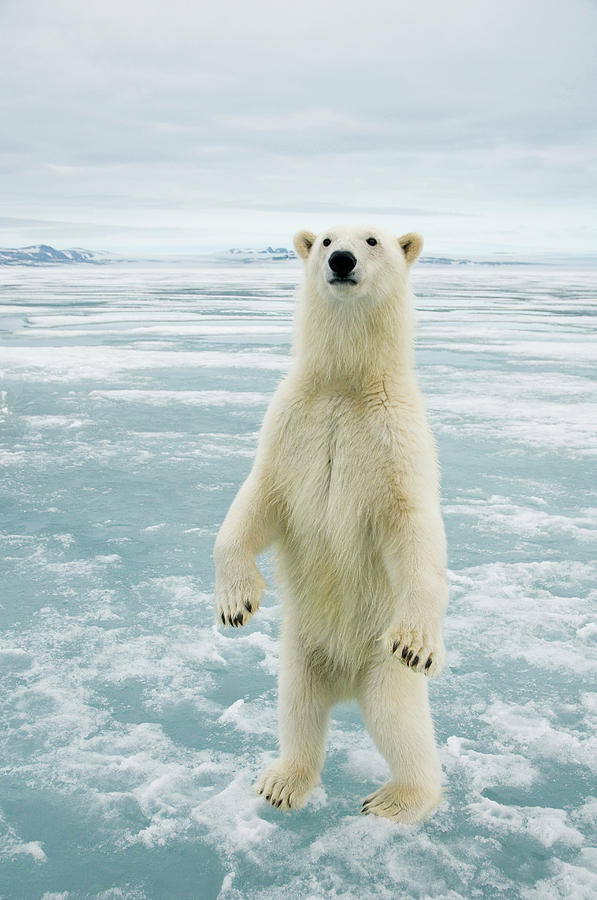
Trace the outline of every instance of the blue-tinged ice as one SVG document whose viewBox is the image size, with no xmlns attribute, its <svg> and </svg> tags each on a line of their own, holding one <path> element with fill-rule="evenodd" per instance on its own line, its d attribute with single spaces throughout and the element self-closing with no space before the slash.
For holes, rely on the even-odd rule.
<svg viewBox="0 0 597 900">
<path fill-rule="evenodd" d="M 251 793 L 251 781 L 275 753 L 278 608 L 274 590 L 248 628 L 230 633 L 214 628 L 212 546 L 217 529 L 251 463 L 263 412 L 287 367 L 298 262 L 267 263 L 176 266 L 107 265 L 96 269 L 0 269 L 0 535 L 2 546 L 0 665 L 0 896 L 4 898 L 131 898 L 137 900 L 283 898 L 587 898 L 597 896 L 597 802 L 596 421 L 595 340 L 597 279 L 590 269 L 543 266 L 419 266 L 413 273 L 419 308 L 418 369 L 439 447 L 451 574 L 451 598 L 446 627 L 449 668 L 430 690 L 445 777 L 446 800 L 432 820 L 413 828 L 359 815 L 361 799 L 386 780 L 386 769 L 352 704 L 335 709 L 322 785 L 301 812 L 282 814 Z"/>
</svg>

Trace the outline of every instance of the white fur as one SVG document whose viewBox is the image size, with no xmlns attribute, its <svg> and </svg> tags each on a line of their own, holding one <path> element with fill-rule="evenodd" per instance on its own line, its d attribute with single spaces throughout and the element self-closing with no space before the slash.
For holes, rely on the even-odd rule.
<svg viewBox="0 0 597 900">
<path fill-rule="evenodd" d="M 298 299 L 291 370 L 278 388 L 265 416 L 254 466 L 231 506 L 214 546 L 218 619 L 242 626 L 258 609 L 264 582 L 255 564 L 255 556 L 275 541 L 282 613 L 279 691 L 280 757 L 256 784 L 256 789 L 278 808 L 300 807 L 319 778 L 324 759 L 326 729 L 331 706 L 342 699 L 357 698 L 367 727 L 390 767 L 392 781 L 365 801 L 363 811 L 403 822 L 418 821 L 437 805 L 440 797 L 440 770 L 428 700 L 426 675 L 438 675 L 444 660 L 442 624 L 447 603 L 445 538 L 439 503 L 438 470 L 434 443 L 414 371 L 415 311 L 408 270 L 422 248 L 422 238 L 411 233 L 398 239 L 379 227 L 338 226 L 318 235 L 300 231 L 294 245 L 305 263 L 305 280 Z M 330 284 L 329 256 L 336 250 L 349 250 L 356 258 L 355 284 Z"/>
</svg>

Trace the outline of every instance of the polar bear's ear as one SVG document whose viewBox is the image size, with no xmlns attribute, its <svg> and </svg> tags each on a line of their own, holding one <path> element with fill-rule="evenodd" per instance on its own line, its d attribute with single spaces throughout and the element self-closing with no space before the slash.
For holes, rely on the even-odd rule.
<svg viewBox="0 0 597 900">
<path fill-rule="evenodd" d="M 419 256 L 423 246 L 423 239 L 418 233 L 408 233 L 398 238 L 398 242 L 403 252 L 408 263 L 412 264 Z"/>
<path fill-rule="evenodd" d="M 294 246 L 298 255 L 303 259 L 307 258 L 315 241 L 317 236 L 312 232 L 307 230 L 303 230 L 296 233 L 293 240 Z"/>
</svg>

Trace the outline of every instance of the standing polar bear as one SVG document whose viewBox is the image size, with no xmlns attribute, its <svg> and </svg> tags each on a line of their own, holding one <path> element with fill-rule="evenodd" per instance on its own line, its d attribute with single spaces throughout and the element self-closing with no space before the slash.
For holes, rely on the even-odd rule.
<svg viewBox="0 0 597 900">
<path fill-rule="evenodd" d="M 297 304 L 291 369 L 278 388 L 265 416 L 253 469 L 232 504 L 214 545 L 217 614 L 222 624 L 242 626 L 257 612 L 265 584 L 254 557 L 275 541 L 282 606 L 279 690 L 279 757 L 254 786 L 274 807 L 300 808 L 318 781 L 324 760 L 327 725 L 332 704 L 351 698 L 358 700 L 367 728 L 391 769 L 391 781 L 364 800 L 362 811 L 407 824 L 421 820 L 439 803 L 441 772 L 429 706 L 426 676 L 439 674 L 444 661 L 442 626 L 447 603 L 445 535 L 440 511 L 437 456 L 414 370 L 415 311 L 408 271 L 422 249 L 422 237 L 411 232 L 399 238 L 378 227 L 337 226 L 320 234 L 299 231 L 293 242 L 305 265 L 305 279 Z"/>
</svg>

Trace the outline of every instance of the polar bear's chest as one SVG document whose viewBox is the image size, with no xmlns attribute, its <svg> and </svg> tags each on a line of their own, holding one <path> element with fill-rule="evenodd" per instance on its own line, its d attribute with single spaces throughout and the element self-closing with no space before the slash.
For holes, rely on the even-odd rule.
<svg viewBox="0 0 597 900">
<path fill-rule="evenodd" d="M 388 502 L 389 485 L 392 475 L 391 434 L 382 408 L 331 397 L 295 405 L 289 412 L 280 446 L 278 468 L 283 504 L 291 531 L 308 533 L 312 541 L 316 532 L 333 543 L 335 534 L 342 535 L 343 545 L 350 533 L 359 541 L 383 515 L 383 511 Z"/>
</svg>

